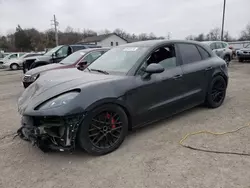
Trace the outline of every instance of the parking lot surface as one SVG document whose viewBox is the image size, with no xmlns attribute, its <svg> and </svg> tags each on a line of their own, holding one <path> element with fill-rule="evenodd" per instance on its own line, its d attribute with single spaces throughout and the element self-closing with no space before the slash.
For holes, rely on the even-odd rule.
<svg viewBox="0 0 250 188">
<path fill-rule="evenodd" d="M 219 132 L 233 130 L 250 122 L 250 63 L 242 63 L 232 62 L 229 69 L 230 80 L 227 95 L 222 107 L 215 109 L 208 109 L 204 107 L 197 107 L 168 119 L 137 130 L 130 133 L 120 148 L 111 154 L 99 157 L 90 156 L 83 152 L 77 151 L 71 154 L 58 152 L 44 153 L 29 143 L 21 140 L 19 138 L 13 139 L 13 135 L 20 125 L 20 116 L 17 111 L 17 100 L 23 90 L 21 83 L 22 72 L 0 70 L 0 124 L 1 128 L 0 135 L 0 187 L 6 188 L 23 187 L 44 187 L 48 188 L 55 187 L 87 188 L 104 187 L 139 187 L 170 187 L 215 188 L 220 187 L 233 188 L 250 186 L 250 157 L 233 155 L 222 155 L 191 150 L 180 146 L 179 141 L 186 133 L 202 130 L 209 130 Z M 223 151 L 228 151 L 250 153 L 250 127 L 235 133 L 222 136 L 204 135 L 197 135 L 188 139 L 186 144 L 202 148 Z"/>
</svg>

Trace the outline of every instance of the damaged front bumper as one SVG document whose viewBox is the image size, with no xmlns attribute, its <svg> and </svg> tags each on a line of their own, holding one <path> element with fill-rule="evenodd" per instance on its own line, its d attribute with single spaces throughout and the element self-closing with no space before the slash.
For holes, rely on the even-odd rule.
<svg viewBox="0 0 250 188">
<path fill-rule="evenodd" d="M 25 140 L 30 141 L 34 145 L 38 146 L 44 152 L 52 150 L 63 151 L 67 150 L 71 151 L 75 149 L 76 141 L 76 136 L 78 128 L 82 121 L 85 116 L 81 114 L 76 115 L 66 116 L 65 117 L 49 116 L 34 117 L 30 116 L 22 116 L 21 127 L 17 132 L 20 137 Z"/>
</svg>

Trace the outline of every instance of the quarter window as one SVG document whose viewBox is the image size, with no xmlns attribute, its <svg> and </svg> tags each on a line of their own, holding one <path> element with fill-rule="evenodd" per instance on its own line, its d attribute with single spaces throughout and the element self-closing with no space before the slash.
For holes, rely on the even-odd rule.
<svg viewBox="0 0 250 188">
<path fill-rule="evenodd" d="M 210 56 L 210 54 L 203 48 L 199 46 L 197 46 L 198 49 L 203 59 L 208 59 Z"/>
<path fill-rule="evenodd" d="M 179 44 L 179 48 L 183 63 L 183 64 L 187 64 L 200 61 L 202 60 L 201 56 L 198 50 L 195 45 L 191 44 Z"/>
</svg>

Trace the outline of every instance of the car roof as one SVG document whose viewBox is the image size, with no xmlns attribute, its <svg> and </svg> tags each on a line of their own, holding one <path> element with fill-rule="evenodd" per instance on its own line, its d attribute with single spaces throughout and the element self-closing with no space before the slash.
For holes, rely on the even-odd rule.
<svg viewBox="0 0 250 188">
<path fill-rule="evenodd" d="M 157 46 L 162 44 L 175 43 L 182 43 L 197 44 L 201 44 L 200 42 L 187 40 L 149 40 L 145 41 L 142 41 L 130 43 L 122 45 L 119 46 L 127 47 L 125 46 L 130 47 L 152 47 Z"/>
<path fill-rule="evenodd" d="M 86 52 L 95 51 L 104 50 L 108 50 L 111 48 L 106 47 L 108 48 L 88 48 L 76 51 L 76 52 L 80 51 L 81 52 Z"/>
</svg>

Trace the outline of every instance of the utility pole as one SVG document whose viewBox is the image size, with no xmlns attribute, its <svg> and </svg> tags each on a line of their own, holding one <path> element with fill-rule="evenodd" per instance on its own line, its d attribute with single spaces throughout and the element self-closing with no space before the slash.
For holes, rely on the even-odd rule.
<svg viewBox="0 0 250 188">
<path fill-rule="evenodd" d="M 224 35 L 224 29 L 225 15 L 225 10 L 226 4 L 226 0 L 224 0 L 223 11 L 222 23 L 221 34 L 221 41 L 223 41 Z"/>
<path fill-rule="evenodd" d="M 54 27 L 55 32 L 55 36 L 56 46 L 58 46 L 58 31 L 57 27 L 59 24 L 59 23 L 56 19 L 56 18 L 55 14 L 53 20 L 50 21 L 54 22 L 52 24 Z"/>
</svg>

